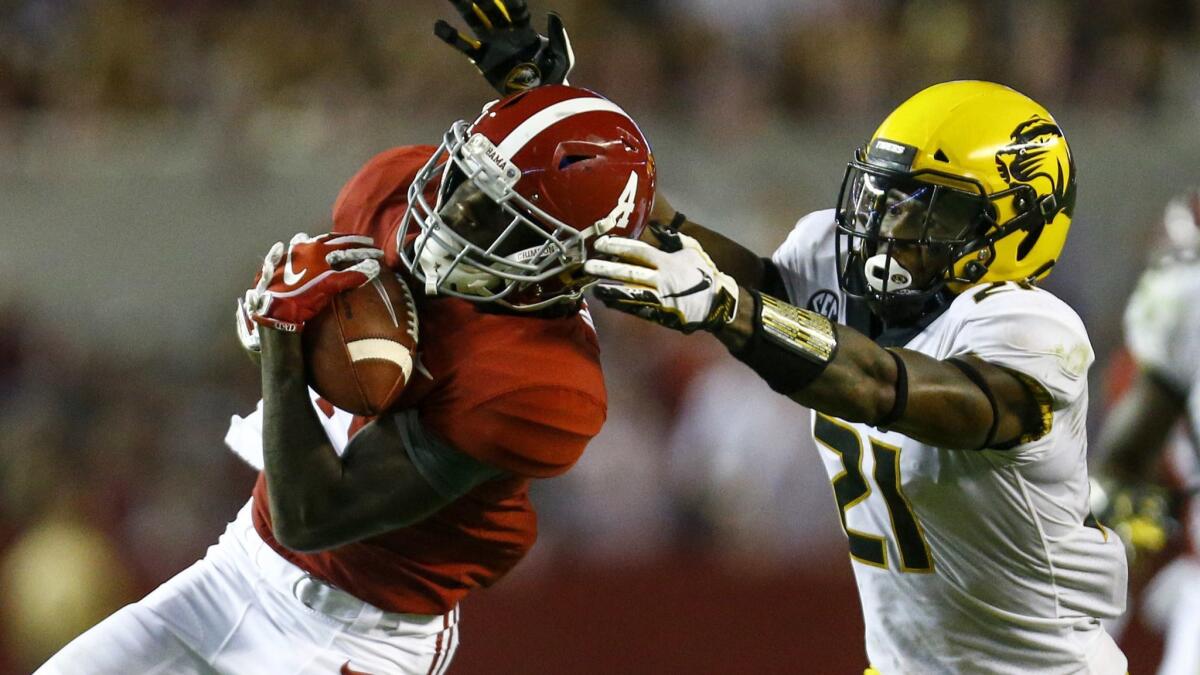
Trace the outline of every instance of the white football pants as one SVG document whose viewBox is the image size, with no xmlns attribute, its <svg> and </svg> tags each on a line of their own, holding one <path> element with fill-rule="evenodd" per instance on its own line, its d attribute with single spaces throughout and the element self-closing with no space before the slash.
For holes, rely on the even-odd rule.
<svg viewBox="0 0 1200 675">
<path fill-rule="evenodd" d="M 1200 675 L 1200 559 L 1190 554 L 1179 558 L 1160 570 L 1143 594 L 1143 607 L 1148 623 L 1164 634 L 1165 641 L 1163 657 L 1157 675 Z"/>
<path fill-rule="evenodd" d="M 136 603 L 125 607 L 68 644 L 37 671 L 37 675 L 106 675 L 200 673 L 258 674 L 319 673 L 323 675 L 441 675 L 448 667 L 458 645 L 458 607 L 443 616 L 387 613 L 344 592 L 316 580 L 266 546 L 253 527 L 249 502 L 202 559 Z"/>
</svg>

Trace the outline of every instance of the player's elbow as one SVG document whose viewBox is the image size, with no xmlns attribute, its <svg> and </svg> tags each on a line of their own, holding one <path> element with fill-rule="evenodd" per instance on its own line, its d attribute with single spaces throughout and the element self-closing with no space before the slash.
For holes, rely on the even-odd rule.
<svg viewBox="0 0 1200 675">
<path fill-rule="evenodd" d="M 332 548 L 320 535 L 318 531 L 313 528 L 297 524 L 291 520 L 285 518 L 275 520 L 272 524 L 274 528 L 275 540 L 288 548 L 301 554 L 312 554 Z"/>
<path fill-rule="evenodd" d="M 341 543 L 334 535 L 335 528 L 313 508 L 291 509 L 281 508 L 276 504 L 272 504 L 272 531 L 276 540 L 285 547 L 299 553 L 315 553 L 330 549 Z"/>
<path fill-rule="evenodd" d="M 308 554 L 321 552 L 335 547 L 339 543 L 319 529 L 291 523 L 286 521 L 274 523 L 274 535 L 276 540 L 285 547 L 295 552 Z"/>
</svg>

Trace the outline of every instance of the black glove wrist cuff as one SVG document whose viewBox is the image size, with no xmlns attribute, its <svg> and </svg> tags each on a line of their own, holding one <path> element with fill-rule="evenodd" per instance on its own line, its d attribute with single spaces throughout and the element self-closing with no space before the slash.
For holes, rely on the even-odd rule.
<svg viewBox="0 0 1200 675">
<path fill-rule="evenodd" d="M 823 372 L 836 355 L 837 349 L 836 324 L 819 314 L 792 306 L 757 291 L 749 291 L 754 301 L 752 335 L 741 349 L 730 353 L 761 376 L 774 391 L 789 396 L 805 387 Z"/>
</svg>

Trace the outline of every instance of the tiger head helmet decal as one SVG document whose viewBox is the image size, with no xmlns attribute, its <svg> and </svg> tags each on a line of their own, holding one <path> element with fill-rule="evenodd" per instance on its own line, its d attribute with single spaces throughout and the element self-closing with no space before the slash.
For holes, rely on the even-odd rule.
<svg viewBox="0 0 1200 675">
<path fill-rule="evenodd" d="M 1039 114 L 1035 114 L 1015 128 L 1010 137 L 1010 143 L 997 151 L 995 155 L 996 168 L 1002 178 L 1012 187 L 1023 185 L 1031 187 L 1036 194 L 1053 196 L 1053 201 L 1039 205 L 1048 216 L 1060 210 L 1068 216 L 1073 215 L 1075 196 L 1074 165 L 1062 131 L 1055 122 Z M 1024 258 L 1038 240 L 1046 223 L 1039 223 L 1030 227 L 1017 252 L 1018 259 Z"/>
</svg>

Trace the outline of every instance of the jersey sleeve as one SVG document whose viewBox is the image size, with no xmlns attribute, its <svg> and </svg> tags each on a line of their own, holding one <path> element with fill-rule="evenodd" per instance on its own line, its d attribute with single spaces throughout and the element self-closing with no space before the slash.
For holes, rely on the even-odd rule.
<svg viewBox="0 0 1200 675">
<path fill-rule="evenodd" d="M 1200 373 L 1200 290 L 1200 266 L 1167 265 L 1152 269 L 1143 274 L 1126 309 L 1124 320 L 1125 339 L 1134 358 L 1141 367 L 1148 369 L 1182 394 L 1189 392 Z"/>
<path fill-rule="evenodd" d="M 579 459 L 588 443 L 600 430 L 606 415 L 605 404 L 582 391 L 566 387 L 533 386 L 501 394 L 473 406 L 469 415 L 439 425 L 448 442 L 464 453 L 482 462 L 517 475 L 530 478 L 548 478 L 564 473 Z"/>
<path fill-rule="evenodd" d="M 333 230 L 340 233 L 363 234 L 374 237 L 377 246 L 387 249 L 387 241 L 407 206 L 407 190 L 419 171 L 435 152 L 435 148 L 428 146 L 402 146 L 385 151 L 372 158 L 342 187 L 333 207 Z"/>
<path fill-rule="evenodd" d="M 830 209 L 807 214 L 798 221 L 786 239 L 771 256 L 779 272 L 789 297 L 785 300 L 802 307 L 821 283 L 825 275 L 821 275 L 821 266 L 834 264 L 834 249 L 835 221 L 834 210 Z"/>
<path fill-rule="evenodd" d="M 1010 283 L 979 287 L 961 296 L 956 302 L 968 303 L 966 315 L 948 356 L 973 355 L 991 364 L 1005 368 L 1029 379 L 1041 386 L 1050 397 L 1052 410 L 1061 410 L 1086 394 L 1088 369 L 1094 360 L 1094 354 L 1083 323 L 1070 307 L 1049 293 L 1038 289 L 1026 288 Z"/>
</svg>

